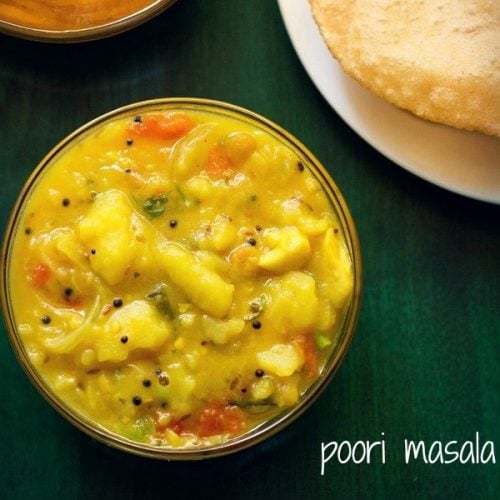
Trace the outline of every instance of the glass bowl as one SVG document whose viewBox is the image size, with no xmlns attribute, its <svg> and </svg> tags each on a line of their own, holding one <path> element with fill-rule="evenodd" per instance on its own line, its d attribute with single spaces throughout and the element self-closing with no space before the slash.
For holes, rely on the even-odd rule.
<svg viewBox="0 0 500 500">
<path fill-rule="evenodd" d="M 175 3 L 176 0 L 144 0 L 135 7 L 125 7 L 114 16 L 109 16 L 109 6 L 105 5 L 95 21 L 85 20 L 85 15 L 80 15 L 81 23 L 73 25 L 69 24 L 60 27 L 47 21 L 45 23 L 39 20 L 44 18 L 36 8 L 36 0 L 30 0 L 24 7 L 32 16 L 33 21 L 29 21 L 24 24 L 20 18 L 8 11 L 4 12 L 0 9 L 0 32 L 17 37 L 43 42 L 52 42 L 61 43 L 89 41 L 108 37 L 126 31 L 143 23 L 157 15 Z M 64 19 L 75 17 L 79 14 L 75 5 L 68 2 L 61 14 Z M 48 8 L 51 13 L 56 12 L 61 6 L 59 4 Z M 103 3 L 96 2 L 100 7 Z M 5 9 L 12 7 L 5 5 Z M 50 18 L 51 14 L 45 17 Z"/>
<path fill-rule="evenodd" d="M 131 104 L 108 113 L 86 124 L 61 141 L 40 163 L 26 182 L 15 204 L 8 223 L 2 251 L 1 298 L 3 312 L 11 344 L 23 368 L 31 381 L 42 395 L 57 411 L 78 428 L 92 437 L 113 447 L 142 456 L 171 460 L 192 460 L 224 455 L 248 448 L 270 437 L 297 419 L 318 397 L 328 384 L 344 357 L 352 339 L 360 309 L 361 279 L 361 260 L 360 247 L 354 223 L 340 191 L 326 170 L 306 147 L 290 134 L 274 123 L 250 111 L 227 103 L 197 98 L 163 98 Z M 353 276 L 353 289 L 347 304 L 345 314 L 338 327 L 336 342 L 319 375 L 301 395 L 297 404 L 284 410 L 256 427 L 242 434 L 213 445 L 189 448 L 169 448 L 150 445 L 131 440 L 108 430 L 62 400 L 48 384 L 31 361 L 18 329 L 10 286 L 13 248 L 16 236 L 26 229 L 20 225 L 27 202 L 50 167 L 81 141 L 105 125 L 124 118 L 133 118 L 148 112 L 169 111 L 179 111 L 204 112 L 235 120 L 269 134 L 279 143 L 289 149 L 299 161 L 300 168 L 306 167 L 320 185 L 338 219 L 339 229 L 343 235 L 352 266 Z"/>
</svg>

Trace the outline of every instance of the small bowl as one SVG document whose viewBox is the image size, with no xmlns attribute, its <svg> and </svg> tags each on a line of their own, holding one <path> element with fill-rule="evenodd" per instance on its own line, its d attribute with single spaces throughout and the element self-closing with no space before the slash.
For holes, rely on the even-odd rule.
<svg viewBox="0 0 500 500">
<path fill-rule="evenodd" d="M 131 29 L 149 20 L 174 4 L 176 0 L 150 0 L 150 2 L 138 7 L 134 10 L 124 10 L 118 13 L 116 18 L 108 19 L 102 15 L 96 20 L 87 22 L 81 25 L 67 25 L 60 28 L 55 25 L 46 24 L 36 21 L 31 23 L 23 24 L 21 20 L 12 15 L 3 17 L 0 8 L 0 32 L 17 37 L 42 42 L 50 42 L 61 43 L 89 41 L 109 37 Z M 47 6 L 49 16 L 58 9 L 58 6 Z M 40 18 L 40 12 L 33 7 L 33 13 L 34 19 Z M 65 18 L 70 18 L 74 13 L 70 15 L 64 14 Z M 69 6 L 75 8 L 75 4 L 68 3 Z"/>
<path fill-rule="evenodd" d="M 193 460 L 224 455 L 248 448 L 270 437 L 297 419 L 318 397 L 328 384 L 344 357 L 353 336 L 360 308 L 361 280 L 361 262 L 360 247 L 355 227 L 347 206 L 339 190 L 326 170 L 306 147 L 290 134 L 274 123 L 248 110 L 222 102 L 192 98 L 165 98 L 131 104 L 106 114 L 88 123 L 64 139 L 41 161 L 25 184 L 14 207 L 7 228 L 1 258 L 2 271 L 1 278 L 1 299 L 3 312 L 12 346 L 23 368 L 31 381 L 42 395 L 57 411 L 78 428 L 92 437 L 113 447 L 142 456 L 171 460 Z M 16 236 L 26 231 L 20 223 L 28 200 L 44 177 L 45 172 L 67 152 L 99 128 L 111 122 L 125 118 L 133 118 L 149 112 L 167 111 L 203 112 L 237 120 L 245 126 L 249 125 L 269 135 L 292 152 L 298 160 L 300 169 L 307 168 L 319 184 L 337 218 L 339 230 L 343 235 L 352 266 L 353 278 L 353 289 L 345 309 L 345 314 L 339 325 L 335 343 L 319 375 L 301 395 L 297 404 L 286 409 L 254 428 L 240 435 L 209 446 L 186 448 L 165 448 L 137 442 L 110 431 L 66 403 L 48 384 L 31 361 L 18 329 L 10 286 L 13 248 Z"/>
</svg>

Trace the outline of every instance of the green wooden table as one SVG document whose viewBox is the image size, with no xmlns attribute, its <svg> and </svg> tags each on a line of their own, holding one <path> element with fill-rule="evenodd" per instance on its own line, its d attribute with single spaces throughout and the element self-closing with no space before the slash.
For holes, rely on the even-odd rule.
<svg viewBox="0 0 500 500">
<path fill-rule="evenodd" d="M 425 464 L 422 459 L 404 463 L 403 439 L 447 442 L 479 439 L 493 441 L 500 456 L 500 207 L 473 201 L 445 191 L 411 175 L 375 151 L 347 127 L 317 92 L 295 55 L 274 1 L 184 0 L 154 20 L 130 32 L 110 39 L 81 45 L 46 45 L 0 36 L 0 216 L 3 229 L 13 203 L 27 176 L 47 151 L 72 130 L 97 115 L 129 102 L 163 96 L 200 96 L 228 101 L 259 112 L 291 131 L 314 152 L 334 176 L 352 210 L 361 239 L 365 273 L 362 310 L 355 338 L 343 365 L 323 395 L 299 421 L 268 442 L 238 455 L 200 463 L 164 463 L 130 456 L 111 450 L 76 430 L 46 404 L 30 384 L 14 357 L 4 330 L 0 336 L 2 395 L 0 410 L 0 482 L 3 498 L 113 499 L 142 498 L 297 499 L 364 498 L 500 498 L 499 464 Z M 385 439 L 386 463 L 376 453 L 371 464 L 340 463 L 332 458 L 321 477 L 321 442 L 375 440 Z"/>
</svg>

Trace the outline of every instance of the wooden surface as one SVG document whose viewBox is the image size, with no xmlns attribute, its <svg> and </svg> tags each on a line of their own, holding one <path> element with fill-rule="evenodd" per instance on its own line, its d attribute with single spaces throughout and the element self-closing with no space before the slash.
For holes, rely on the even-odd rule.
<svg viewBox="0 0 500 500">
<path fill-rule="evenodd" d="M 276 3 L 270 0 L 235 2 L 228 0 L 180 0 L 174 7 L 149 23 L 116 38 L 78 45 L 46 45 L 0 36 L 0 216 L 3 229 L 17 194 L 32 169 L 57 142 L 74 129 L 99 114 L 133 101 L 162 96 L 188 96 L 220 99 L 252 109 L 278 123 L 302 140 L 327 167 L 343 192 L 357 224 L 361 240 L 365 274 L 362 310 L 355 338 L 341 369 L 321 397 L 299 421 L 265 444 L 234 456 L 201 463 L 164 463 L 129 456 L 92 441 L 53 411 L 30 385 L 13 354 L 3 327 L 0 335 L 2 395 L 0 410 L 0 496 L 17 499 L 42 498 L 76 499 L 189 498 L 252 499 L 409 498 L 500 498 L 499 464 L 424 464 L 422 459 L 404 464 L 403 439 L 432 441 L 473 440 L 477 431 L 483 441 L 494 441 L 496 456 L 500 454 L 500 211 L 498 206 L 479 203 L 447 192 L 417 178 L 387 160 L 352 132 L 319 95 L 298 61 L 287 36 Z M 321 442 L 369 440 L 375 441 L 385 437 L 386 464 L 376 454 L 372 464 L 326 463 L 325 476 L 320 476 Z"/>
</svg>

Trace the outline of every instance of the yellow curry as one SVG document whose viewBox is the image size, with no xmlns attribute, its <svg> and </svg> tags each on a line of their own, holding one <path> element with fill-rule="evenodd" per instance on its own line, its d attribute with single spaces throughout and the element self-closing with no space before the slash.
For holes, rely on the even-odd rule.
<svg viewBox="0 0 500 500">
<path fill-rule="evenodd" d="M 123 0 L 119 3 L 115 0 L 81 0 L 73 3 L 67 0 L 1 0 L 0 5 L 0 19 L 19 25 L 37 29 L 56 30 L 67 30 L 82 29 L 104 25 L 126 17 L 142 9 L 155 2 L 155 0 Z"/>
<path fill-rule="evenodd" d="M 11 253 L 10 292 L 16 327 L 33 366 L 63 403 L 115 434 L 154 446 L 187 447 L 217 443 L 245 432 L 298 403 L 304 391 L 317 378 L 334 346 L 353 290 L 353 268 L 339 222 L 320 183 L 296 155 L 268 133 L 252 124 L 214 113 L 178 109 L 149 112 L 140 116 L 118 117 L 91 130 L 60 156 L 38 179 L 21 212 Z"/>
</svg>

